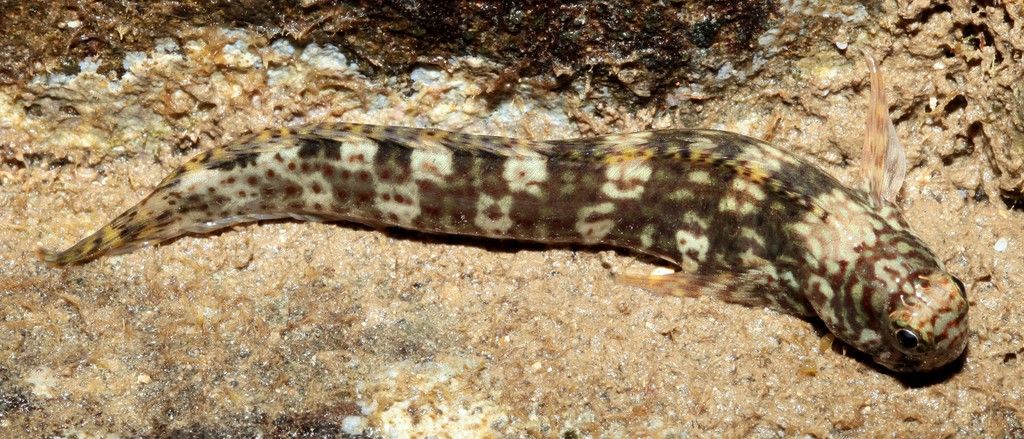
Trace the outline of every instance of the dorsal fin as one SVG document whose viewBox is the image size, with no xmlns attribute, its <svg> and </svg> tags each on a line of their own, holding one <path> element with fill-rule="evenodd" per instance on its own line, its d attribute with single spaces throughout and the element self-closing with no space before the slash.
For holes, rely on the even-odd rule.
<svg viewBox="0 0 1024 439">
<path fill-rule="evenodd" d="M 897 137 L 889 112 L 885 94 L 884 79 L 877 63 L 871 55 L 864 51 L 865 60 L 870 78 L 870 95 L 861 165 L 861 177 L 866 181 L 868 190 L 872 198 L 877 202 L 884 200 L 893 202 L 898 194 L 906 173 L 906 162 L 904 150 Z"/>
</svg>

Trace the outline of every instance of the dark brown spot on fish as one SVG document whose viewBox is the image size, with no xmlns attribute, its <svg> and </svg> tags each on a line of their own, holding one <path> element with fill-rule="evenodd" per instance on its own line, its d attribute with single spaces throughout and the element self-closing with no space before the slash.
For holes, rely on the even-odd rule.
<svg viewBox="0 0 1024 439">
<path fill-rule="evenodd" d="M 340 159 L 341 155 L 340 151 L 341 147 L 341 143 L 332 138 L 312 136 L 301 139 L 301 145 L 297 153 L 298 158 L 309 159 L 322 157 L 328 160 L 336 160 Z"/>
<path fill-rule="evenodd" d="M 169 210 L 164 210 L 153 219 L 158 223 L 163 223 L 167 221 L 173 216 L 173 212 Z"/>
<path fill-rule="evenodd" d="M 254 165 L 258 157 L 258 153 L 238 153 L 221 160 L 215 160 L 207 166 L 209 169 L 230 171 L 238 167 L 243 169 L 251 165 Z"/>
</svg>

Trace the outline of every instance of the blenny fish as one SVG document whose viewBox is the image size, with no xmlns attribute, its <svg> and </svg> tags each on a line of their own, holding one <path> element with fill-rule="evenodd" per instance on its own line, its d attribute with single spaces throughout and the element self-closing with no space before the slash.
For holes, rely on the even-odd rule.
<svg viewBox="0 0 1024 439">
<path fill-rule="evenodd" d="M 867 59 L 871 87 L 866 136 L 861 163 L 862 187 L 848 187 L 810 163 L 757 139 L 724 131 L 672 129 L 566 140 L 534 141 L 404 127 L 327 123 L 272 130 L 198 154 L 164 179 L 150 195 L 99 230 L 63 252 L 38 249 L 38 256 L 50 266 L 65 266 L 167 240 L 188 233 L 203 233 L 245 222 L 281 218 L 322 221 L 344 220 L 376 226 L 393 226 L 425 232 L 541 242 L 615 246 L 663 259 L 679 270 L 669 274 L 623 275 L 618 280 L 660 293 L 682 296 L 707 294 L 718 299 L 820 319 L 835 336 L 894 372 L 934 370 L 959 357 L 967 345 L 968 305 L 965 287 L 912 231 L 893 202 L 905 177 L 905 158 L 888 113 L 881 72 L 870 55 Z"/>
</svg>

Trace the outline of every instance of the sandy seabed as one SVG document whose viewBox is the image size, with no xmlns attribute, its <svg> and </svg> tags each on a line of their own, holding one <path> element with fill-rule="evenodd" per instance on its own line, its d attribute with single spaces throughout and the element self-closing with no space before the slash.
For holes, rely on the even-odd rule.
<svg viewBox="0 0 1024 439">
<path fill-rule="evenodd" d="M 255 39 L 245 29 L 190 29 L 145 51 L 128 54 L 123 75 L 96 74 L 86 59 L 76 74 L 54 73 L 0 87 L 0 410 L 0 437 L 203 436 L 383 436 L 541 437 L 824 436 L 851 437 L 1024 436 L 1024 307 L 1019 300 L 1024 270 L 1024 221 L 1019 200 L 1024 136 L 1020 86 L 1024 14 L 1019 7 L 951 2 L 942 8 L 915 3 L 862 14 L 847 10 L 836 35 L 817 35 L 816 50 L 785 51 L 786 34 L 779 30 L 754 53 L 765 62 L 760 67 L 723 67 L 701 81 L 733 80 L 727 96 L 703 96 L 698 80 L 636 109 L 581 84 L 551 92 L 524 82 L 498 102 L 479 98 L 490 80 L 479 72 L 500 69 L 477 57 L 452 58 L 446 68 L 420 66 L 392 82 L 363 77 L 356 64 L 333 46 Z M 868 87 L 859 49 L 877 53 L 888 76 L 890 102 L 910 165 L 901 203 L 911 224 L 969 289 L 971 311 L 970 349 L 964 360 L 935 374 L 894 376 L 828 339 L 821 326 L 790 316 L 702 299 L 665 297 L 613 283 L 613 273 L 653 268 L 628 252 L 433 237 L 333 223 L 268 222 L 197 236 L 63 270 L 44 267 L 31 256 L 36 246 L 67 247 L 146 195 L 164 176 L 194 153 L 263 128 L 306 122 L 336 120 L 418 126 L 538 139 L 681 126 L 679 121 L 766 138 L 820 165 L 846 183 L 855 183 Z"/>
</svg>

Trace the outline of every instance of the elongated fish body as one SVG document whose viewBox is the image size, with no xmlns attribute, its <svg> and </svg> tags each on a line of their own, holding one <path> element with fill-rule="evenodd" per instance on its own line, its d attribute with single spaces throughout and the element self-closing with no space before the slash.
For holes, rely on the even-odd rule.
<svg viewBox="0 0 1024 439">
<path fill-rule="evenodd" d="M 235 143 L 199 154 L 163 180 L 153 193 L 89 237 L 63 252 L 40 251 L 39 256 L 50 265 L 62 266 L 167 240 L 185 233 L 201 233 L 243 222 L 288 217 L 304 220 L 345 220 L 377 226 L 395 226 L 424 232 L 555 243 L 612 245 L 659 257 L 681 269 L 669 275 L 625 275 L 621 281 L 662 293 L 686 296 L 708 294 L 724 300 L 820 318 L 837 337 L 896 372 L 936 369 L 958 357 L 966 347 L 967 303 L 964 287 L 912 231 L 890 200 L 892 172 L 868 169 L 867 190 L 847 187 L 809 163 L 758 140 L 729 132 L 700 130 L 663 130 L 568 140 L 532 141 L 401 127 L 336 123 L 301 126 L 264 132 Z M 865 158 L 886 167 L 888 116 L 875 124 L 874 152 Z"/>
</svg>

